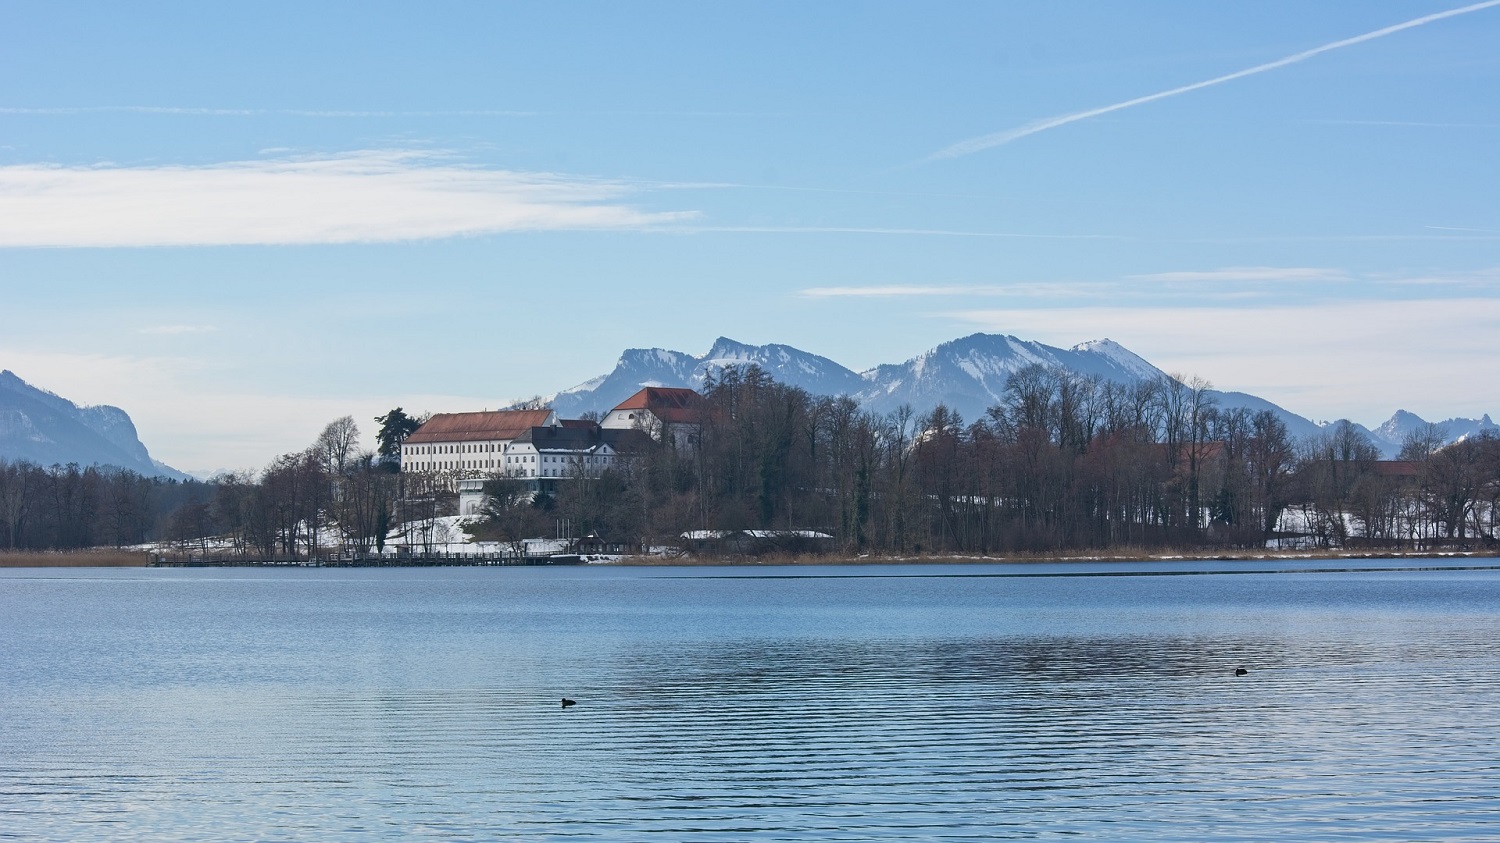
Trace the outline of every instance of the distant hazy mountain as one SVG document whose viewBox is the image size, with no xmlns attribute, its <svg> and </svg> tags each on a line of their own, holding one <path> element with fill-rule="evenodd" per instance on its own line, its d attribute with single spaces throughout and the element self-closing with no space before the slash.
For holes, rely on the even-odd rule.
<svg viewBox="0 0 1500 843">
<path fill-rule="evenodd" d="M 0 371 L 0 459 L 14 462 L 25 461 L 45 466 L 56 464 L 105 465 L 127 469 L 143 475 L 185 479 L 185 475 L 152 459 L 142 443 L 130 418 L 123 410 L 110 406 L 81 407 L 50 392 L 31 386 L 10 371 Z"/>
<path fill-rule="evenodd" d="M 1005 335 L 976 334 L 948 342 L 901 363 L 883 364 L 859 374 L 831 360 L 784 345 L 753 346 L 721 337 L 707 354 L 697 357 L 682 352 L 659 349 L 627 349 L 611 372 L 551 397 L 552 406 L 565 418 L 589 411 L 605 412 L 644 386 L 700 388 L 706 374 L 731 366 L 757 364 L 778 381 L 821 395 L 851 395 L 870 411 L 888 412 L 905 403 L 924 413 L 941 402 L 973 421 L 1003 397 L 1007 376 L 1032 363 L 1061 366 L 1073 371 L 1124 383 L 1163 376 L 1161 370 L 1108 338 L 1062 349 Z M 1295 437 L 1317 434 L 1320 428 L 1312 422 L 1260 398 L 1239 392 L 1214 393 L 1222 408 L 1245 407 L 1253 411 L 1269 409 L 1284 420 Z"/>
</svg>

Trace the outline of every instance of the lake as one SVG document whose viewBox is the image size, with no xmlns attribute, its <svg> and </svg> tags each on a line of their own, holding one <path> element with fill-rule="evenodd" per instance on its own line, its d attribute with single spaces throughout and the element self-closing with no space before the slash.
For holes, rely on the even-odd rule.
<svg viewBox="0 0 1500 843">
<path fill-rule="evenodd" d="M 1323 562 L 884 566 L 577 568 L 0 570 L 0 840 L 852 841 L 869 840 L 1496 840 L 1500 832 L 1500 571 L 1464 561 Z"/>
</svg>

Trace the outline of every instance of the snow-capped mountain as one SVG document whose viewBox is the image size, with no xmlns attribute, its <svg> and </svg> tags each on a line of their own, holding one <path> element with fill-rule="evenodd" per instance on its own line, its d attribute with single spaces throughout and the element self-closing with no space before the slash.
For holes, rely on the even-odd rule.
<svg viewBox="0 0 1500 843">
<path fill-rule="evenodd" d="M 856 395 L 868 409 L 886 413 L 905 403 L 923 412 L 941 402 L 971 421 L 980 417 L 987 408 L 1001 402 L 1009 375 L 1031 364 L 1062 367 L 1084 375 L 1096 375 L 1109 380 L 1128 382 L 1162 376 L 1160 370 L 1113 341 L 1105 339 L 1063 349 L 1006 335 L 975 334 L 942 344 L 901 364 L 883 364 L 861 374 L 864 385 Z"/>
<path fill-rule="evenodd" d="M 701 383 L 703 374 L 709 371 L 718 371 L 731 366 L 758 365 L 779 382 L 801 388 L 812 394 L 823 395 L 851 394 L 858 390 L 861 376 L 832 360 L 788 346 L 779 344 L 752 346 L 721 337 L 716 342 L 695 373 L 696 382 Z"/>
<path fill-rule="evenodd" d="M 1003 399 L 1007 377 L 1029 364 L 1061 367 L 1079 374 L 1122 383 L 1162 378 L 1166 373 L 1118 343 L 1108 339 L 1095 340 L 1064 349 L 1005 335 L 975 334 L 943 344 L 901 364 L 879 366 L 861 375 L 869 384 L 858 396 L 866 408 L 885 413 L 907 402 L 920 412 L 942 403 L 959 412 L 965 420 L 974 420 Z M 1283 420 L 1293 438 L 1307 437 L 1320 431 L 1313 422 L 1261 398 L 1243 393 L 1211 391 L 1220 409 L 1270 410 Z"/>
<path fill-rule="evenodd" d="M 1415 414 L 1404 410 L 1398 410 L 1390 419 L 1368 432 L 1372 440 L 1388 457 L 1399 453 L 1407 436 L 1425 427 L 1429 423 Z M 1434 424 L 1443 431 L 1447 442 L 1460 441 L 1480 434 L 1486 431 L 1500 432 L 1499 428 L 1486 413 L 1479 419 L 1454 418 Z"/>
<path fill-rule="evenodd" d="M 14 462 L 25 461 L 45 466 L 56 464 L 105 465 L 127 469 L 146 476 L 158 476 L 186 479 L 185 475 L 153 460 L 139 438 L 132 420 L 123 410 L 110 406 L 79 407 L 66 399 L 28 384 L 9 370 L 0 371 L 0 459 Z"/>
<path fill-rule="evenodd" d="M 605 412 L 644 386 L 701 388 L 706 375 L 733 366 L 758 365 L 778 381 L 801 388 L 815 395 L 850 395 L 871 411 L 887 413 L 906 403 L 922 414 L 942 403 L 972 422 L 1003 399 L 1007 377 L 1029 364 L 1059 366 L 1077 373 L 1123 383 L 1164 377 L 1162 370 L 1110 339 L 1100 339 L 1064 349 L 1007 335 L 976 334 L 949 341 L 901 363 L 882 364 L 859 374 L 829 359 L 785 345 L 751 345 L 720 337 L 702 357 L 661 349 L 630 349 L 622 354 L 613 371 L 551 397 L 551 405 L 563 417 L 575 417 L 587 411 Z M 1283 421 L 1294 440 L 1315 436 L 1325 427 L 1260 397 L 1240 392 L 1212 391 L 1219 409 L 1269 410 Z M 1374 430 L 1356 424 L 1389 459 L 1396 456 L 1406 435 L 1427 422 L 1403 410 Z M 1450 442 L 1497 428 L 1488 415 L 1480 419 L 1451 419 L 1442 423 Z"/>
<path fill-rule="evenodd" d="M 869 410 L 885 413 L 907 403 L 922 413 L 941 403 L 973 421 L 1003 398 L 1006 380 L 1012 373 L 1030 364 L 1054 366 L 1123 383 L 1164 376 L 1161 370 L 1112 340 L 1102 339 L 1063 349 L 1006 335 L 976 334 L 947 342 L 902 363 L 882 364 L 860 374 L 826 358 L 780 344 L 755 346 L 720 337 L 708 353 L 699 357 L 662 349 L 634 349 L 624 352 L 613 371 L 551 397 L 551 406 L 564 417 L 608 410 L 644 386 L 701 388 L 706 374 L 732 366 L 758 365 L 777 380 L 817 395 L 851 395 Z M 1228 392 L 1214 394 L 1223 408 L 1271 409 L 1287 423 L 1291 434 L 1300 437 L 1319 432 L 1316 424 L 1255 396 Z"/>
<path fill-rule="evenodd" d="M 828 359 L 780 344 L 754 346 L 720 337 L 706 355 L 697 357 L 681 352 L 659 349 L 630 349 L 623 352 L 613 371 L 550 397 L 550 404 L 562 417 L 575 417 L 589 411 L 605 412 L 645 386 L 701 388 L 708 373 L 717 373 L 728 367 L 758 365 L 779 382 L 802 388 L 813 394 L 855 394 L 863 382 L 858 374 Z"/>
</svg>

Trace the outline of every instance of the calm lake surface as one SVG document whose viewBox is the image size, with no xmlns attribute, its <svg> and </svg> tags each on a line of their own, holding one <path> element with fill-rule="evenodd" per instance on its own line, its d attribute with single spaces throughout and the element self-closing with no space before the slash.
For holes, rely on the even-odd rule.
<svg viewBox="0 0 1500 843">
<path fill-rule="evenodd" d="M 497 841 L 983 840 L 1500 840 L 1500 570 L 1327 570 L 1469 565 L 1466 561 L 1343 562 L 745 568 L 0 570 L 0 840 L 460 840 Z"/>
</svg>

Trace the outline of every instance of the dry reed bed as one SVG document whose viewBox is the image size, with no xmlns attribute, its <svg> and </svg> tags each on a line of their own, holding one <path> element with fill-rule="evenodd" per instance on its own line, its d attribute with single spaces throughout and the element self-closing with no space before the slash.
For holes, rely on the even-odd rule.
<svg viewBox="0 0 1500 843">
<path fill-rule="evenodd" d="M 27 567 L 146 567 L 150 556 L 143 552 L 110 549 L 61 552 L 50 552 L 0 551 L 0 567 L 8 568 Z"/>
</svg>

